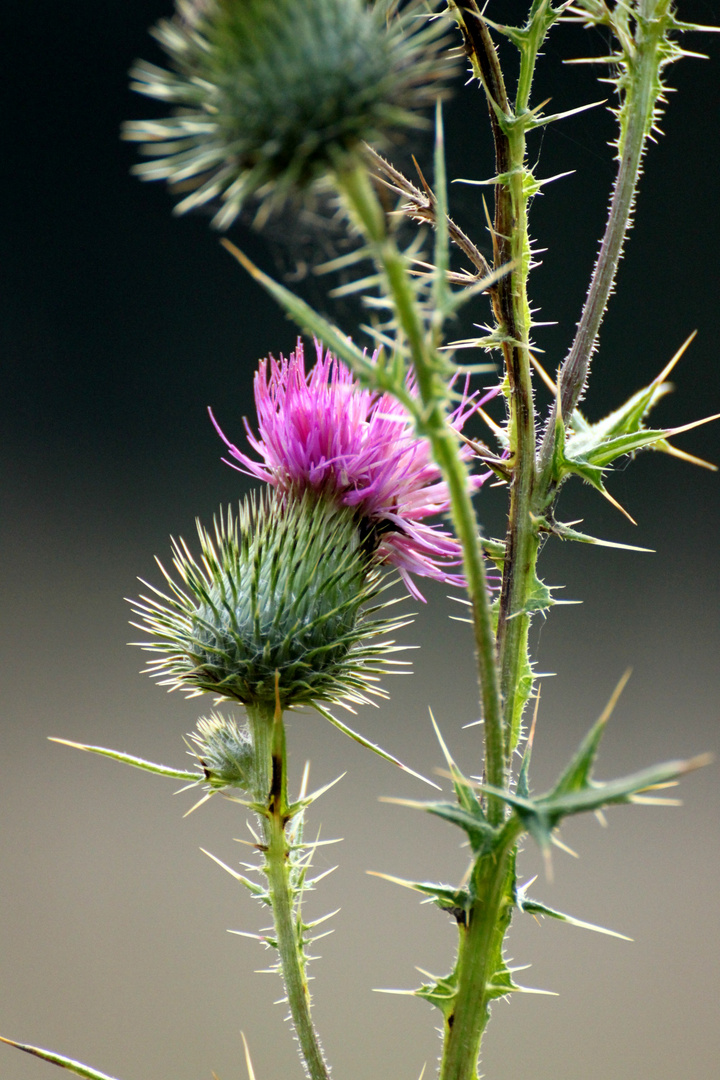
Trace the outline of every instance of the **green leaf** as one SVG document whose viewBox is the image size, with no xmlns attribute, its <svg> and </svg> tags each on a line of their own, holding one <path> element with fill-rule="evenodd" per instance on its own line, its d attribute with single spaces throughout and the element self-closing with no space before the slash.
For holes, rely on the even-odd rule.
<svg viewBox="0 0 720 1080">
<path fill-rule="evenodd" d="M 486 987 L 487 998 L 491 1000 L 503 997 L 510 993 L 524 993 L 557 996 L 556 992 L 533 988 L 524 987 L 515 983 L 513 976 L 514 969 L 509 968 L 503 963 L 492 978 L 491 982 Z"/>
<path fill-rule="evenodd" d="M 494 562 L 497 567 L 502 570 L 506 556 L 506 546 L 505 542 L 487 538 L 483 536 L 480 541 L 483 552 L 487 558 Z"/>
<path fill-rule="evenodd" d="M 527 598 L 523 610 L 527 613 L 531 613 L 547 610 L 556 603 L 552 595 L 552 587 L 548 586 L 535 575 L 529 585 Z"/>
<path fill-rule="evenodd" d="M 261 902 L 271 905 L 271 899 L 267 887 L 253 881 L 236 871 L 210 852 L 203 848 L 199 849 L 237 881 L 245 886 L 252 895 Z"/>
<path fill-rule="evenodd" d="M 673 387 L 665 380 L 694 338 L 694 332 L 676 353 L 660 374 L 648 385 L 629 397 L 623 405 L 592 425 L 579 414 L 574 414 L 571 423 L 572 431 L 566 439 L 561 461 L 557 463 L 556 476 L 560 477 L 564 471 L 578 472 L 597 486 L 588 470 L 605 468 L 620 457 L 651 448 L 673 453 L 666 440 L 672 435 L 717 418 L 712 416 L 681 428 L 646 428 L 643 423 L 650 411 Z"/>
<path fill-rule="evenodd" d="M 430 718 L 442 752 L 449 769 L 454 789 L 459 805 L 474 819 L 478 817 L 485 822 L 485 817 L 474 791 L 474 785 L 465 777 L 457 766 L 443 738 L 432 711 L 429 710 Z"/>
<path fill-rule="evenodd" d="M 532 130 L 563 120 L 605 104 L 606 99 L 602 99 L 597 101 L 585 104 L 569 110 L 554 114 L 546 115 L 534 111 L 528 115 L 528 118 L 523 125 L 527 130 Z"/>
<path fill-rule="evenodd" d="M 553 792 L 539 800 L 545 813 L 555 824 L 565 817 L 574 814 L 592 811 L 611 805 L 634 802 L 634 797 L 675 780 L 686 774 L 710 763 L 713 756 L 705 754 L 686 760 L 676 760 L 656 765 L 610 782 L 593 782 L 584 788 L 563 794 Z"/>
<path fill-rule="evenodd" d="M 439 1009 L 447 1020 L 452 1014 L 454 1009 L 457 990 L 457 976 L 455 971 L 448 976 L 439 978 L 432 977 L 433 981 L 428 984 L 424 984 L 412 992 L 415 996 L 427 1001 Z"/>
<path fill-rule="evenodd" d="M 561 539 L 625 550 L 647 553 L 651 553 L 655 550 L 642 547 L 604 540 L 592 536 L 575 530 L 569 525 L 562 523 L 547 523 L 547 531 Z"/>
<path fill-rule="evenodd" d="M 634 453 L 639 450 L 652 447 L 666 439 L 669 432 L 665 429 L 643 429 L 636 432 L 630 432 L 611 438 L 606 438 L 589 448 L 585 447 L 576 457 L 578 443 L 585 444 L 586 437 L 571 437 L 566 444 L 567 460 L 571 462 L 576 461 L 585 466 L 593 466 L 603 469 L 620 457 Z"/>
<path fill-rule="evenodd" d="M 598 752 L 600 743 L 613 708 L 629 677 L 630 671 L 628 670 L 618 686 L 609 705 L 582 741 L 575 755 L 558 780 L 553 790 L 553 795 L 561 795 L 581 790 L 589 785 L 593 766 Z"/>
<path fill-rule="evenodd" d="M 488 1000 L 500 998 L 513 991 L 517 991 L 521 988 L 514 981 L 510 970 L 504 963 L 494 974 L 491 982 L 487 985 L 486 990 Z"/>
</svg>

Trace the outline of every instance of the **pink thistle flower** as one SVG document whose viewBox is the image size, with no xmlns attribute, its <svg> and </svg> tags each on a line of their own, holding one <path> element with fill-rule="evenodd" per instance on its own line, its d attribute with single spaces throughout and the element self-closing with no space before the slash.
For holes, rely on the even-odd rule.
<svg viewBox="0 0 720 1080">
<path fill-rule="evenodd" d="M 465 584 L 462 575 L 448 570 L 462 562 L 461 544 L 447 531 L 424 521 L 450 509 L 449 490 L 432 458 L 428 442 L 415 435 L 412 422 L 403 406 L 392 396 L 361 388 L 350 369 L 316 341 L 317 361 L 310 371 L 306 372 L 301 340 L 288 359 L 263 358 L 253 381 L 258 420 L 258 436 L 244 420 L 249 443 L 262 460 L 253 459 L 229 442 L 210 411 L 212 421 L 234 460 L 225 463 L 285 491 L 301 494 L 308 488 L 356 510 L 381 560 L 395 566 L 413 597 L 424 600 L 410 574 L 424 576 L 456 586 Z M 464 397 L 449 421 L 459 431 L 476 406 L 473 398 Z M 480 487 L 489 474 L 470 477 L 473 490 Z"/>
</svg>

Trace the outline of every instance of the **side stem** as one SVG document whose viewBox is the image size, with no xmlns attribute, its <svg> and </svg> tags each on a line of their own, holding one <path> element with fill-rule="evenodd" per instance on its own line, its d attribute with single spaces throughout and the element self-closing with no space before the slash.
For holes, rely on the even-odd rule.
<svg viewBox="0 0 720 1080">
<path fill-rule="evenodd" d="M 665 18 L 671 5 L 669 0 L 645 0 L 635 35 L 632 75 L 624 107 L 627 123 L 621 130 L 618 169 L 606 226 L 585 303 L 571 348 L 560 370 L 558 381 L 558 400 L 554 404 L 540 451 L 541 490 L 547 490 L 552 460 L 558 407 L 566 424 L 585 390 L 592 355 L 596 348 L 599 331 L 613 288 L 626 237 L 630 228 L 643 156 L 652 125 L 656 107 L 664 91 L 657 74 L 660 68 L 660 52 L 666 39 Z"/>
<path fill-rule="evenodd" d="M 288 811 L 286 746 L 282 712 L 278 704 L 276 708 L 259 705 L 247 707 L 248 721 L 255 751 L 255 768 L 253 798 L 260 819 L 263 837 L 264 871 L 268 884 L 268 894 L 272 909 L 278 954 L 286 990 L 289 1007 L 301 1054 L 310 1080 L 329 1080 L 329 1072 L 311 1016 L 311 1000 L 306 972 L 302 924 L 291 878 L 292 854 L 285 829 L 292 816 Z"/>
</svg>

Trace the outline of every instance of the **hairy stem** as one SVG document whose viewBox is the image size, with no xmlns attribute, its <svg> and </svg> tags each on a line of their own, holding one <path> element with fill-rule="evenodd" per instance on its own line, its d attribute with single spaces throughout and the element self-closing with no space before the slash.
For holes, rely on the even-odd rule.
<svg viewBox="0 0 720 1080">
<path fill-rule="evenodd" d="M 512 454 L 512 473 L 505 556 L 497 635 L 504 720 L 505 753 L 507 761 L 517 741 L 522 710 L 530 691 L 527 651 L 530 619 L 526 604 L 534 580 L 538 541 L 529 511 L 535 484 L 535 423 L 529 350 L 530 314 L 526 289 L 530 262 L 525 181 L 526 126 L 524 122 L 537 52 L 549 25 L 547 18 L 532 20 L 521 62 L 518 97 L 514 111 L 511 107 L 494 45 L 475 0 L 456 0 L 455 5 L 473 68 L 486 93 L 496 153 L 496 190 L 493 236 L 495 268 L 510 264 L 510 271 L 500 279 L 493 292 L 493 306 L 503 350 L 509 397 L 508 437 Z"/>
<path fill-rule="evenodd" d="M 263 869 L 268 883 L 268 893 L 272 909 L 278 953 L 290 1011 L 300 1050 L 310 1080 L 329 1080 L 329 1072 L 311 1016 L 311 1000 L 308 984 L 301 923 L 291 880 L 291 851 L 285 829 L 290 819 L 287 796 L 287 769 L 284 726 L 281 709 L 257 705 L 247 709 L 249 724 L 255 750 L 255 769 L 252 792 L 262 826 L 265 860 Z"/>
<path fill-rule="evenodd" d="M 492 981 L 502 966 L 503 941 L 512 915 L 515 873 L 514 866 L 516 844 L 522 829 L 516 819 L 510 819 L 502 831 L 494 852 L 478 859 L 473 869 L 471 883 L 474 900 L 466 926 L 460 928 L 461 935 L 455 971 L 457 980 L 454 1008 L 445 1021 L 444 1046 L 438 1080 L 469 1080 L 476 1077 L 481 1040 L 489 1018 L 489 1008 L 492 998 L 499 995 Z"/>
<path fill-rule="evenodd" d="M 504 787 L 510 783 L 509 762 L 519 738 L 522 712 L 533 686 L 528 651 L 531 597 L 536 579 L 538 536 L 530 510 L 536 481 L 536 436 L 529 347 L 531 318 L 527 294 L 530 253 L 527 216 L 529 198 L 525 165 L 529 97 L 538 50 L 553 20 L 549 5 L 533 5 L 521 58 L 517 101 L 511 107 L 493 41 L 474 0 L 457 0 L 454 4 L 474 71 L 486 93 L 496 152 L 495 212 L 493 226 L 494 265 L 511 267 L 493 289 L 493 307 L 505 362 L 511 478 L 502 590 L 499 603 L 497 641 L 503 711 Z M 502 950 L 514 903 L 516 843 L 521 829 L 511 819 L 501 831 L 491 853 L 479 856 L 472 870 L 471 904 L 466 928 L 461 929 L 461 941 L 455 969 L 456 986 L 452 1013 L 447 1017 L 440 1080 L 472 1080 L 476 1077 L 481 1040 L 489 1017 L 490 1003 L 499 992 L 495 982 L 503 967 Z"/>
<path fill-rule="evenodd" d="M 666 17 L 672 6 L 671 0 L 643 0 L 636 28 L 630 81 L 627 85 L 619 145 L 618 169 L 605 230 L 585 303 L 572 345 L 559 373 L 558 390 L 560 414 L 566 424 L 585 390 L 592 355 L 596 347 L 600 328 L 614 284 L 626 237 L 629 232 L 644 152 L 651 132 L 655 111 L 664 90 L 658 76 L 661 59 L 660 53 L 667 35 Z M 540 453 L 543 491 L 547 487 L 553 451 L 558 405 L 555 401 Z"/>
<path fill-rule="evenodd" d="M 473 620 L 485 738 L 485 771 L 489 783 L 502 789 L 506 783 L 506 759 L 492 617 L 485 565 L 480 544 L 480 529 L 472 503 L 466 467 L 460 455 L 458 441 L 447 422 L 447 390 L 444 365 L 425 331 L 405 259 L 387 231 L 385 217 L 366 170 L 361 166 L 337 176 L 338 185 L 350 210 L 370 245 L 376 263 L 383 273 L 402 333 L 407 341 L 418 387 L 419 407 L 414 410 L 418 433 L 427 438 L 450 491 L 452 520 L 462 548 L 468 592 L 472 602 Z M 500 800 L 488 799 L 488 817 L 497 825 L 504 818 L 504 807 Z M 404 384 L 395 388 L 402 401 L 407 403 Z"/>
</svg>

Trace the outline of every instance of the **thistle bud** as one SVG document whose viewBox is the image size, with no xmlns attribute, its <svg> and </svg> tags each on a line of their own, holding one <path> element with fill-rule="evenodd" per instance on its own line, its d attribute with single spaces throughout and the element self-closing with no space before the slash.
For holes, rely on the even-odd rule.
<svg viewBox="0 0 720 1080">
<path fill-rule="evenodd" d="M 382 0 L 373 4 L 358 0 L 176 0 L 177 17 L 159 22 L 152 32 L 170 60 L 170 71 L 139 60 L 131 71 L 133 90 L 177 106 L 172 117 L 150 121 L 134 121 L 124 125 L 124 138 L 144 144 L 140 152 L 153 159 L 133 169 L 142 179 L 162 179 L 191 192 L 175 207 L 178 213 L 220 198 L 221 204 L 213 223 L 223 229 L 231 223 L 250 196 L 258 196 L 262 216 L 296 192 L 347 163 L 364 142 L 382 144 L 402 130 L 422 123 L 419 112 L 438 99 L 457 64 L 447 55 L 446 23 L 431 18 L 433 5 Z"/>
<path fill-rule="evenodd" d="M 373 551 L 366 550 L 354 511 L 308 494 L 298 501 L 274 492 L 244 501 L 235 518 L 230 510 L 216 518 L 212 535 L 198 522 L 201 558 L 196 560 L 183 540 L 173 541 L 173 561 L 179 582 L 161 567 L 170 590 L 166 594 L 150 586 L 154 596 L 141 598 L 134 610 L 144 621 L 136 626 L 151 633 L 153 640 L 139 644 L 155 655 L 148 670 L 172 689 L 180 688 L 192 696 L 206 692 L 247 705 L 273 705 L 278 697 L 282 708 L 322 701 L 365 701 L 385 663 L 383 654 L 393 650 L 391 642 L 377 640 L 403 623 L 375 617 L 377 606 L 368 611 L 384 585 Z"/>
<path fill-rule="evenodd" d="M 196 729 L 190 735 L 198 761 L 205 774 L 205 779 L 211 789 L 222 789 L 228 787 L 249 788 L 253 769 L 254 755 L 251 737 L 248 728 L 239 728 L 235 721 L 213 711 L 209 717 L 202 717 L 197 721 Z"/>
</svg>

